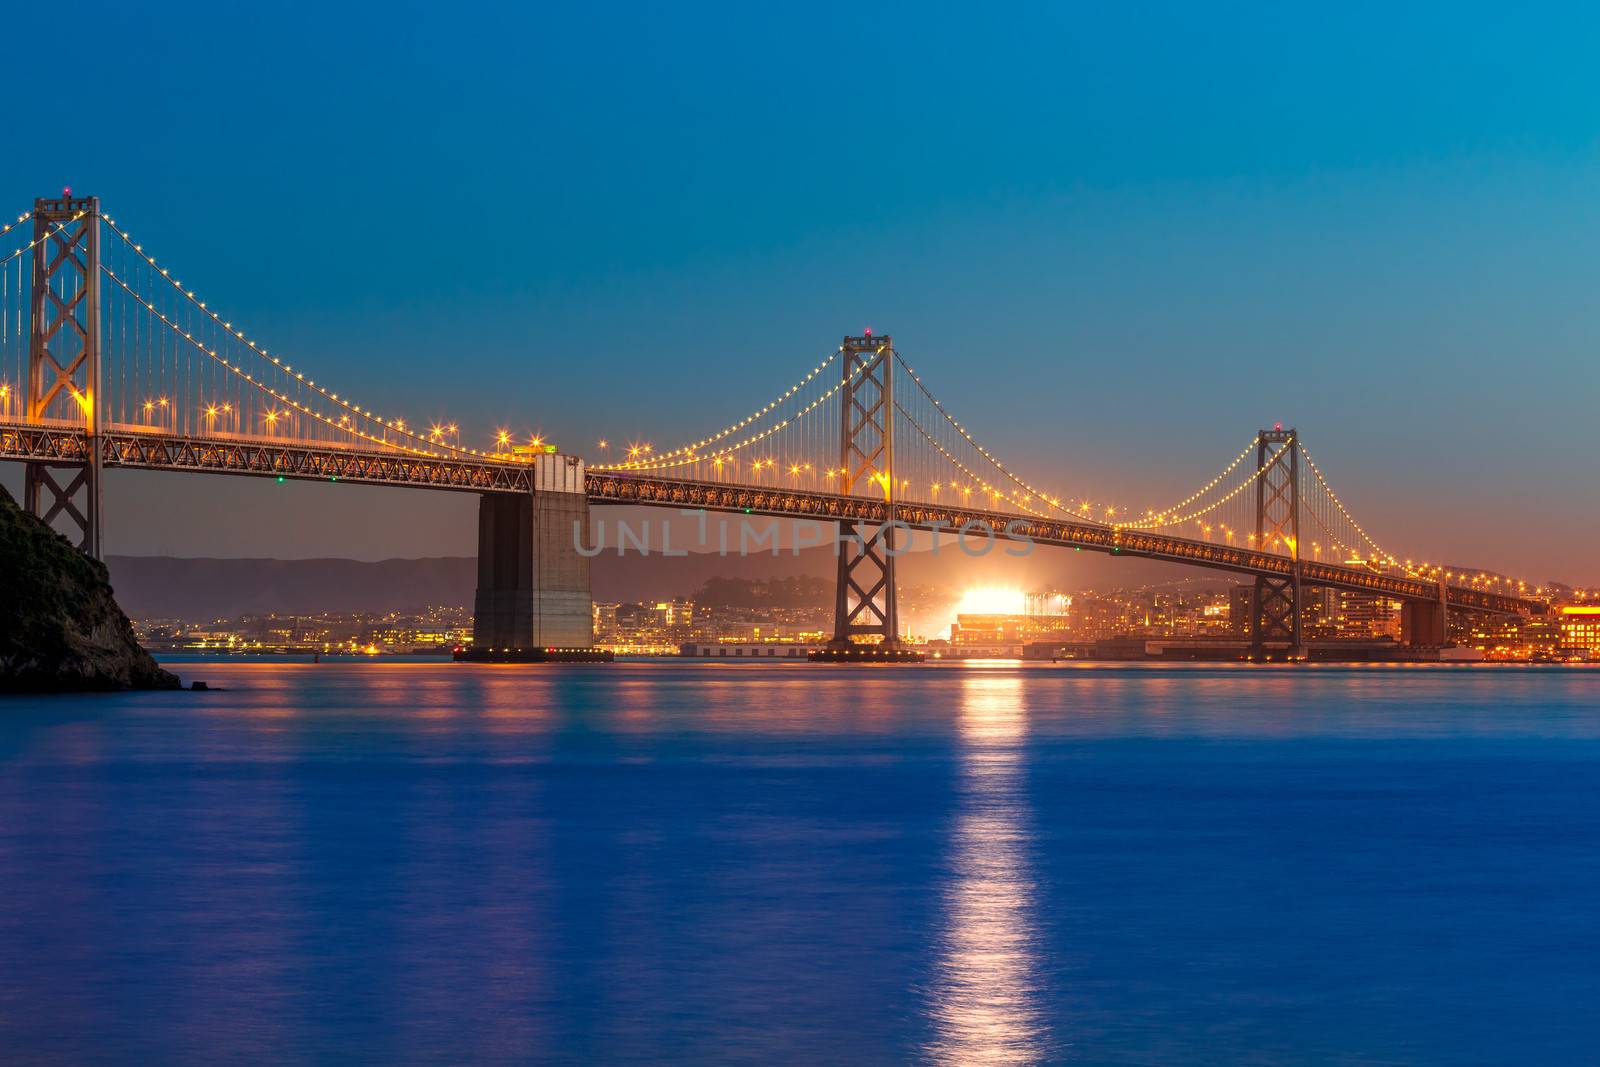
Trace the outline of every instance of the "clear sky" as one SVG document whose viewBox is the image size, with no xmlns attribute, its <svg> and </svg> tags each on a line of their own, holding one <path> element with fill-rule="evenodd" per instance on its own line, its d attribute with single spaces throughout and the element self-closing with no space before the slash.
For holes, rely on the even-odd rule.
<svg viewBox="0 0 1600 1067">
<path fill-rule="evenodd" d="M 885 330 L 966 423 L 1037 482 L 1134 506 L 1164 504 L 1216 471 L 1261 424 L 1295 424 L 1355 514 L 1395 552 L 1600 584 L 1600 300 L 1600 17 L 1582 5 L 1513 14 L 1501 5 L 1043 5 L 375 5 L 24 4 L 7 14 L 7 122 L 0 194 L 16 213 L 65 184 L 89 193 L 217 307 L 328 385 L 411 417 L 540 429 L 579 450 L 601 435 L 673 443 L 744 413 L 863 325 Z M 164 476 L 112 475 L 107 526 L 110 551 L 293 556 L 471 554 L 475 537 L 470 497 Z"/>
</svg>

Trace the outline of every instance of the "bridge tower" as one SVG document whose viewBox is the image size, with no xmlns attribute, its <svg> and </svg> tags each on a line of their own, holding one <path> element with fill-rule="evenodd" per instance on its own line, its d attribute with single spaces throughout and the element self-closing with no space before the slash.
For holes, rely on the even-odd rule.
<svg viewBox="0 0 1600 1067">
<path fill-rule="evenodd" d="M 1299 522 L 1299 448 L 1296 430 L 1277 427 L 1257 435 L 1257 458 L 1255 535 L 1257 549 L 1263 551 L 1277 538 L 1288 546 L 1293 566 L 1288 577 L 1258 576 L 1252 595 L 1250 626 L 1252 659 L 1263 660 L 1274 654 L 1298 660 L 1304 656 L 1301 623 L 1300 537 Z"/>
<path fill-rule="evenodd" d="M 837 491 L 847 496 L 862 491 L 874 496 L 881 493 L 885 505 L 881 522 L 876 525 L 845 519 L 840 521 L 836 590 L 834 635 L 818 659 L 919 659 L 921 655 L 900 645 L 894 571 L 895 545 L 894 419 L 893 367 L 896 359 L 891 336 L 867 336 L 845 337 L 841 349 L 841 447 Z M 869 646 L 856 645 L 854 636 L 879 636 L 880 643 Z"/>
<path fill-rule="evenodd" d="M 101 432 L 100 211 L 98 197 L 60 198 L 35 200 L 30 342 L 27 373 L 26 414 L 29 421 L 64 417 L 83 420 L 86 444 L 84 456 L 26 464 L 23 506 L 50 525 L 65 515 L 82 551 L 98 559 L 103 553 L 101 522 L 102 458 L 98 436 Z"/>
</svg>

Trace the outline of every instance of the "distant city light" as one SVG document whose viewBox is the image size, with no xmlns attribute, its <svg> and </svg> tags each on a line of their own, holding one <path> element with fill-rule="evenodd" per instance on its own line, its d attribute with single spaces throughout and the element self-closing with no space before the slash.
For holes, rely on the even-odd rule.
<svg viewBox="0 0 1600 1067">
<path fill-rule="evenodd" d="M 1025 607 L 1025 595 L 1021 590 L 996 587 L 980 587 L 965 591 L 956 608 L 958 614 L 975 614 L 994 615 L 1021 614 Z"/>
</svg>

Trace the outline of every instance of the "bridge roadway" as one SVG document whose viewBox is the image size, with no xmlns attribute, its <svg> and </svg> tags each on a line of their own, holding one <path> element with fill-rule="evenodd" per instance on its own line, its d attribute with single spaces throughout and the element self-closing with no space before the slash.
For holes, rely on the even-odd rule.
<svg viewBox="0 0 1600 1067">
<path fill-rule="evenodd" d="M 263 437 L 221 434 L 206 438 L 172 435 L 150 427 L 114 425 L 99 436 L 104 467 L 285 478 L 491 493 L 530 493 L 531 466 L 490 459 L 437 458 L 324 444 L 306 445 Z M 1441 594 L 1436 582 L 1374 572 L 1362 567 L 1303 560 L 1237 546 L 1083 522 L 983 510 L 954 504 L 897 501 L 893 506 L 895 519 L 912 529 L 954 531 L 967 526 L 974 541 L 990 529 L 999 540 L 1030 539 L 1036 543 L 1181 563 L 1244 574 L 1285 578 L 1299 568 L 1301 583 L 1379 594 L 1405 600 L 1437 603 Z M 890 507 L 883 500 L 815 491 L 680 480 L 616 471 L 587 471 L 584 478 L 590 503 L 698 509 L 789 518 L 882 523 Z M 0 460 L 83 463 L 89 442 L 81 424 L 0 421 Z M 1453 585 L 1444 590 L 1448 606 L 1476 611 L 1527 615 L 1545 613 L 1544 602 Z"/>
</svg>

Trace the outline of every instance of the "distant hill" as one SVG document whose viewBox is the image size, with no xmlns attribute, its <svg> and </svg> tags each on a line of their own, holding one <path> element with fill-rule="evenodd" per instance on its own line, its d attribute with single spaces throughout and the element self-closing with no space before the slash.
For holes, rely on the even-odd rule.
<svg viewBox="0 0 1600 1067">
<path fill-rule="evenodd" d="M 476 560 L 470 557 L 439 557 L 368 562 L 333 558 L 297 560 L 112 556 L 106 559 L 118 601 L 132 616 L 196 619 L 229 618 L 244 614 L 306 614 L 324 611 L 409 611 L 432 605 L 471 606 L 476 586 Z M 900 586 L 934 586 L 955 591 L 971 586 L 1000 585 L 1029 589 L 1049 586 L 1072 589 L 1135 585 L 1186 578 L 1225 583 L 1222 576 L 1173 565 L 1042 548 L 1023 558 L 1009 557 L 999 547 L 983 558 L 968 558 L 952 548 L 909 553 L 896 561 Z M 621 602 L 690 595 L 716 577 L 766 579 L 811 576 L 831 581 L 836 564 L 831 547 L 744 557 L 701 552 L 673 558 L 607 550 L 592 561 L 592 590 L 598 602 Z"/>
<path fill-rule="evenodd" d="M 134 617 L 199 619 L 230 618 L 243 614 L 294 614 L 327 611 L 402 611 L 433 605 L 471 605 L 476 581 L 476 562 L 474 558 L 446 557 L 365 562 L 334 558 L 298 560 L 111 556 L 106 560 L 119 602 Z"/>
</svg>

